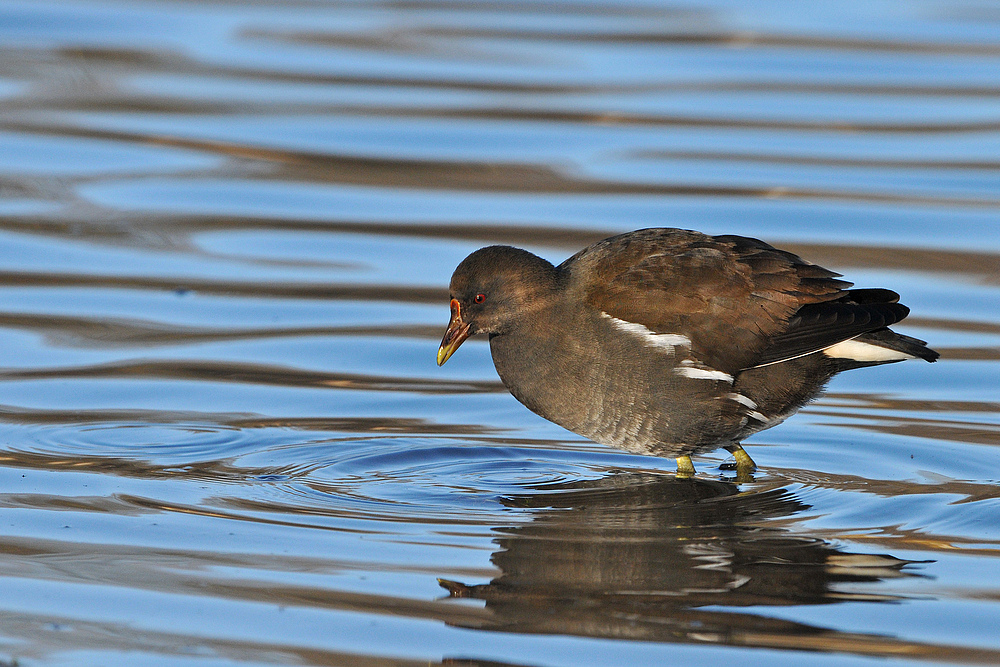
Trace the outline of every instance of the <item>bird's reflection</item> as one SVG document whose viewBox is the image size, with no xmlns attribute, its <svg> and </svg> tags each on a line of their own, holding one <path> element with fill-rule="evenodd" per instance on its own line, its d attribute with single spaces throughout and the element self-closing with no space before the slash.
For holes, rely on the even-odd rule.
<svg viewBox="0 0 1000 667">
<path fill-rule="evenodd" d="M 898 599 L 878 592 L 868 584 L 890 578 L 917 576 L 903 568 L 913 563 L 885 555 L 845 553 L 825 540 L 793 533 L 784 519 L 809 508 L 784 488 L 741 491 L 728 482 L 640 473 L 618 473 L 598 480 L 563 484 L 543 492 L 504 499 L 508 505 L 538 509 L 530 523 L 502 529 L 492 561 L 503 573 L 488 584 L 470 585 L 441 579 L 450 596 L 483 599 L 494 620 L 483 629 L 663 641 L 700 642 L 835 649 L 834 644 L 850 640 L 848 634 L 770 617 L 760 612 L 760 606 L 824 604 L 848 600 L 887 601 Z M 754 612 L 733 609 L 755 607 Z"/>
</svg>

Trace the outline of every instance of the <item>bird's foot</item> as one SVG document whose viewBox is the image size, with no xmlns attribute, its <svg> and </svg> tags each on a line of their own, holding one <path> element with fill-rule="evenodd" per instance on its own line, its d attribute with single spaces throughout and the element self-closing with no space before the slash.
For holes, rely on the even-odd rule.
<svg viewBox="0 0 1000 667">
<path fill-rule="evenodd" d="M 753 481 L 753 474 L 758 468 L 753 460 L 739 444 L 735 445 L 727 446 L 724 448 L 734 456 L 734 463 L 725 462 L 719 467 L 723 470 L 736 470 L 736 482 Z"/>
<path fill-rule="evenodd" d="M 677 469 L 676 477 L 680 479 L 686 479 L 694 476 L 696 473 L 693 463 L 690 456 L 684 455 L 686 456 L 676 457 Z"/>
</svg>

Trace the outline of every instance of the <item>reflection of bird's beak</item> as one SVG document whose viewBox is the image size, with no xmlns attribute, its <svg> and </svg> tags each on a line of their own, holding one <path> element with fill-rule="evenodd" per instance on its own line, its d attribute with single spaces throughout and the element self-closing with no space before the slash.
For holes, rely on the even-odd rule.
<svg viewBox="0 0 1000 667">
<path fill-rule="evenodd" d="M 455 299 L 452 299 L 450 304 L 451 310 L 451 318 L 447 329 L 445 333 L 438 351 L 437 358 L 437 362 L 439 366 L 444 364 L 470 334 L 471 324 L 463 322 L 461 315 L 459 302 Z"/>
</svg>

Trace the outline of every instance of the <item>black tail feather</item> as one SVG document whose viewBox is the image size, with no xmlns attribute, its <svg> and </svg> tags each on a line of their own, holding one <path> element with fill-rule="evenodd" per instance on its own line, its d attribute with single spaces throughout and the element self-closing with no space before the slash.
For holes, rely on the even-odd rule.
<svg viewBox="0 0 1000 667">
<path fill-rule="evenodd" d="M 925 341 L 898 333 L 886 328 L 882 328 L 864 334 L 858 337 L 857 340 L 901 352 L 932 362 L 936 361 L 941 356 L 935 350 L 928 348 Z"/>
</svg>

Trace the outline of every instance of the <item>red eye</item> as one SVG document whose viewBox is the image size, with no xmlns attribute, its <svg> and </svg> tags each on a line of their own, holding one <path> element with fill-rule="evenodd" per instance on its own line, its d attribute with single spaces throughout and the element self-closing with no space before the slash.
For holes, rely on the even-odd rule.
<svg viewBox="0 0 1000 667">
<path fill-rule="evenodd" d="M 481 293 L 476 295 L 474 299 L 475 303 L 479 304 L 483 303 L 486 299 L 486 295 Z"/>
</svg>

